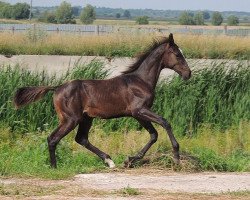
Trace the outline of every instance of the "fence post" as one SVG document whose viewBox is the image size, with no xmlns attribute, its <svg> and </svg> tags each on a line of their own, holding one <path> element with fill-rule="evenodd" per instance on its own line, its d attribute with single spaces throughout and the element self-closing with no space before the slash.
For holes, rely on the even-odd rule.
<svg viewBox="0 0 250 200">
<path fill-rule="evenodd" d="M 224 28 L 224 34 L 227 35 L 227 25 L 225 25 Z"/>
<path fill-rule="evenodd" d="M 99 35 L 99 25 L 96 25 L 95 30 L 96 35 Z"/>
<path fill-rule="evenodd" d="M 15 28 L 16 27 L 12 26 L 12 34 L 16 33 L 15 32 Z"/>
</svg>

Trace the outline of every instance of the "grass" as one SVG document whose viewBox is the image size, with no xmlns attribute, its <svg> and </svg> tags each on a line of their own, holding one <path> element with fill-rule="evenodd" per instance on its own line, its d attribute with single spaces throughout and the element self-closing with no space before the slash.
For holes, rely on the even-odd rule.
<svg viewBox="0 0 250 200">
<path fill-rule="evenodd" d="M 228 70 L 222 63 L 203 70 L 194 72 L 193 78 L 186 82 L 182 80 L 178 77 L 174 77 L 171 81 L 158 84 L 156 91 L 156 96 L 153 108 L 155 112 L 163 116 L 170 121 L 176 134 L 183 135 L 191 135 L 195 134 L 198 127 L 203 124 L 208 124 L 215 128 L 225 130 L 233 125 L 237 125 L 242 121 L 250 121 L 250 113 L 249 109 L 250 103 L 250 85 L 248 80 L 250 80 L 250 74 L 248 69 L 240 65 Z M 17 130 L 24 133 L 34 131 L 52 129 L 57 126 L 57 118 L 52 103 L 52 95 L 51 93 L 38 103 L 32 104 L 16 111 L 13 106 L 12 99 L 15 91 L 18 87 L 36 85 L 59 85 L 68 80 L 81 78 L 86 79 L 98 78 L 102 79 L 107 76 L 108 72 L 102 71 L 102 63 L 98 62 L 93 62 L 86 66 L 77 65 L 72 71 L 67 73 L 60 78 L 50 77 L 44 72 L 31 73 L 31 72 L 21 69 L 17 66 L 16 68 L 4 67 L 0 68 L 0 90 L 3 91 L 0 95 L 0 123 L 6 124 L 13 130 Z M 105 132 L 124 130 L 141 130 L 137 122 L 129 118 L 120 118 L 122 119 L 104 120 L 97 120 L 94 124 L 98 127 L 102 127 Z"/>
<path fill-rule="evenodd" d="M 34 55 L 83 55 L 90 56 L 88 55 L 115 57 L 132 57 L 141 52 L 151 43 L 153 38 L 167 36 L 162 34 L 145 34 L 134 32 L 136 33 L 125 33 L 102 35 L 98 36 L 94 35 L 62 34 L 47 34 L 46 32 L 39 30 L 29 30 L 28 32 L 24 33 L 11 34 L 6 32 L 0 32 L 0 54 L 9 55 L 17 55 L 21 54 Z M 184 53 L 187 58 L 214 58 L 237 59 L 248 59 L 250 56 L 250 48 L 248 44 L 250 43 L 250 37 L 215 36 L 191 35 L 180 35 L 176 34 L 175 39 L 176 43 L 183 49 Z"/>
<path fill-rule="evenodd" d="M 133 196 L 140 195 L 141 194 L 137 188 L 133 188 L 128 185 L 128 186 L 124 188 L 117 192 L 120 193 L 124 196 Z"/>
<path fill-rule="evenodd" d="M 187 172 L 194 171 L 250 171 L 250 138 L 249 134 L 250 128 L 250 122 L 242 123 L 240 128 L 236 128 L 232 127 L 225 132 L 217 132 L 207 127 L 199 130 L 197 136 L 189 137 L 177 136 L 181 147 L 181 166 L 176 168 L 171 159 L 171 146 L 165 132 L 161 128 L 157 127 L 159 131 L 159 140 L 150 150 L 142 163 L 138 163 L 137 167 L 141 168 L 150 167 L 164 169 L 175 170 Z M 26 133 L 25 135 L 16 132 L 12 132 L 7 128 L 1 128 L 0 143 L 0 176 L 36 177 L 54 179 L 59 179 L 68 178 L 79 173 L 86 173 L 100 171 L 104 171 L 107 169 L 104 163 L 95 155 L 76 143 L 74 140 L 75 132 L 70 134 L 60 142 L 57 149 L 58 169 L 51 169 L 49 165 L 49 159 L 46 139 L 51 131 Z M 90 141 L 95 145 L 104 151 L 110 154 L 119 169 L 123 168 L 123 162 L 128 155 L 133 155 L 138 152 L 149 139 L 149 135 L 146 131 L 116 132 L 105 134 L 101 129 L 93 128 L 90 134 Z"/>
</svg>

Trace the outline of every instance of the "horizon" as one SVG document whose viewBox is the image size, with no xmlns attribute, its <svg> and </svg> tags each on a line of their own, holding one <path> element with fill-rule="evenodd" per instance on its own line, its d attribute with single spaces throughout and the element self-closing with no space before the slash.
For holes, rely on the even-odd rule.
<svg viewBox="0 0 250 200">
<path fill-rule="evenodd" d="M 128 0 L 125 2 L 121 0 L 101 0 L 103 1 L 97 0 L 65 0 L 73 6 L 79 6 L 83 7 L 89 4 L 96 7 L 102 7 L 118 9 L 141 9 L 164 10 L 181 10 L 179 11 L 188 10 L 197 11 L 202 10 L 213 11 L 228 12 L 232 11 L 239 12 L 250 12 L 250 1 L 248 0 L 233 0 L 219 0 L 221 1 L 213 0 L 208 1 L 206 0 L 194 0 L 184 0 L 186 1 L 185 5 L 178 0 L 174 2 L 169 0 L 156 0 L 147 2 L 140 0 Z M 33 7 L 50 7 L 59 6 L 62 0 L 54 0 L 52 3 L 51 0 L 42 0 L 44 1 L 33 0 Z M 30 0 L 5 0 L 4 2 L 13 4 L 18 3 L 30 3 Z"/>
</svg>

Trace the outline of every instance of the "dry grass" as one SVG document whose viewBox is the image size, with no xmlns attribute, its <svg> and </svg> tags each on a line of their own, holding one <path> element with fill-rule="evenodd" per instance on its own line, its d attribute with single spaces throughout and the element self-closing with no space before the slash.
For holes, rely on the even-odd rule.
<svg viewBox="0 0 250 200">
<path fill-rule="evenodd" d="M 93 35 L 62 34 L 48 34 L 45 32 L 37 30 L 35 33 L 31 31 L 27 33 L 12 34 L 5 32 L 0 33 L 0 54 L 40 54 L 73 55 L 89 55 L 112 56 L 132 56 L 142 51 L 151 43 L 153 38 L 168 36 L 159 33 L 145 34 L 138 34 L 140 33 L 130 34 L 124 33 L 104 35 L 99 36 Z M 184 35 L 176 34 L 175 37 L 176 43 L 183 49 L 186 56 L 190 58 L 247 58 L 250 54 L 250 37 L 215 36 L 191 35 Z"/>
</svg>

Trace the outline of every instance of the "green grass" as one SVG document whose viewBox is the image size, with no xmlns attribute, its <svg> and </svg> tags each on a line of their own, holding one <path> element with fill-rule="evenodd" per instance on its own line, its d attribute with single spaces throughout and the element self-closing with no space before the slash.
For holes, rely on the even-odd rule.
<svg viewBox="0 0 250 200">
<path fill-rule="evenodd" d="M 135 167 L 140 168 L 150 167 L 164 169 L 173 169 L 186 172 L 195 171 L 250 171 L 250 138 L 249 134 L 250 128 L 250 123 L 243 123 L 240 128 L 231 128 L 224 132 L 217 132 L 209 128 L 203 129 L 199 129 L 197 136 L 189 137 L 178 136 L 178 138 L 181 148 L 181 166 L 176 167 L 173 163 L 170 143 L 164 131 L 158 127 L 159 133 L 159 141 L 150 149 L 145 158 L 146 164 L 138 163 Z M 107 167 L 98 157 L 81 146 L 74 141 L 75 132 L 70 134 L 60 142 L 57 148 L 58 169 L 51 169 L 49 163 L 49 156 L 46 137 L 50 134 L 51 131 L 26 133 L 25 135 L 16 132 L 12 132 L 7 128 L 1 128 L 0 143 L 0 176 L 6 176 L 29 177 L 36 177 L 54 179 L 62 179 L 71 177 L 76 174 L 100 171 L 106 171 Z M 123 162 L 128 155 L 133 155 L 137 152 L 145 145 L 149 138 L 146 131 L 139 132 L 137 131 L 132 131 L 128 133 L 120 132 L 113 132 L 108 135 L 99 129 L 93 128 L 90 134 L 90 141 L 104 151 L 110 154 L 119 169 L 123 168 Z M 242 132 L 240 137 L 239 132 Z"/>
<path fill-rule="evenodd" d="M 188 81 L 184 81 L 178 77 L 174 77 L 171 81 L 159 83 L 156 89 L 156 98 L 152 109 L 157 113 L 165 117 L 172 125 L 175 133 L 181 135 L 191 135 L 195 134 L 198 127 L 203 124 L 208 124 L 215 128 L 225 130 L 233 125 L 237 125 L 242 121 L 250 121 L 250 82 L 250 72 L 247 67 L 238 66 L 228 69 L 225 64 L 215 65 L 200 71 L 193 71 L 193 77 Z M 107 76 L 108 72 L 102 70 L 102 63 L 98 62 L 93 62 L 87 66 L 83 66 L 77 65 L 72 71 L 67 73 L 60 78 L 54 76 L 50 77 L 44 72 L 34 73 L 18 68 L 2 67 L 0 69 L 0 103 L 0 123 L 5 124 L 13 130 L 17 130 L 24 133 L 34 131 L 52 129 L 56 127 L 58 122 L 52 103 L 52 93 L 49 93 L 43 100 L 15 111 L 12 101 L 14 93 L 17 88 L 24 86 L 47 85 L 59 85 L 65 81 L 77 78 L 88 79 L 96 78 L 101 79 Z M 120 118 L 122 119 L 104 120 L 95 120 L 95 126 L 100 127 L 107 132 L 121 130 L 141 129 L 136 121 L 130 118 Z"/>
<path fill-rule="evenodd" d="M 117 192 L 120 193 L 124 196 L 133 196 L 140 195 L 141 194 L 138 189 L 134 188 L 133 188 L 128 185 L 128 186 L 124 188 Z"/>
</svg>

